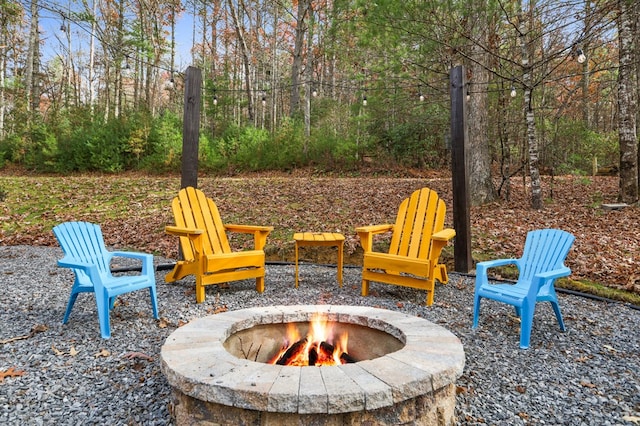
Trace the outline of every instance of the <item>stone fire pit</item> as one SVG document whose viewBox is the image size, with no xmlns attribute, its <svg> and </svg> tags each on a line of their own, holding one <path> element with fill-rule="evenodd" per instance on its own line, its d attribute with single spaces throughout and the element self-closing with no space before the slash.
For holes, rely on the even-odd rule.
<svg viewBox="0 0 640 426">
<path fill-rule="evenodd" d="M 178 425 L 216 424 L 303 425 L 365 424 L 370 425 L 394 424 L 454 425 L 455 381 L 463 373 L 464 353 L 459 339 L 446 329 L 423 319 L 392 311 L 367 307 L 324 305 L 263 307 L 231 311 L 195 320 L 173 332 L 167 339 L 161 350 L 162 370 L 174 391 L 174 417 Z M 359 362 L 334 366 L 287 366 L 266 364 L 267 360 L 279 346 L 284 325 L 288 323 L 307 323 L 317 313 L 325 315 L 328 320 L 349 331 L 349 351 Z"/>
</svg>

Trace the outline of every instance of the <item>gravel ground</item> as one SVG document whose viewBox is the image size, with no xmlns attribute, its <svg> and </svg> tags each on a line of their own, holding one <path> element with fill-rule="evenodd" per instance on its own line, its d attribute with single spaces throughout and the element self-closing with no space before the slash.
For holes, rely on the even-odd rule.
<svg viewBox="0 0 640 426">
<path fill-rule="evenodd" d="M 176 284 L 165 284 L 162 271 L 156 272 L 160 321 L 153 320 L 146 290 L 121 296 L 111 316 L 111 339 L 101 340 L 93 296 L 80 295 L 67 325 L 61 323 L 74 275 L 68 270 L 55 267 L 63 252 L 57 248 L 14 246 L 0 249 L 0 425 L 82 425 L 88 424 L 139 425 L 171 425 L 171 391 L 160 370 L 159 348 L 175 328 L 197 317 L 253 306 L 289 304 L 330 304 L 375 306 L 419 316 L 447 327 L 463 341 L 467 364 L 458 382 L 457 411 L 459 424 L 521 425 L 532 424 L 601 425 L 631 425 L 640 423 L 640 312 L 628 306 L 561 294 L 559 299 L 568 331 L 560 333 L 549 304 L 538 305 L 529 350 L 519 350 L 519 327 L 510 306 L 484 301 L 479 329 L 471 331 L 473 278 L 450 273 L 450 284 L 436 286 L 435 305 L 424 307 L 425 292 L 373 283 L 370 297 L 360 297 L 360 268 L 346 267 L 343 288 L 337 287 L 334 267 L 302 264 L 300 288 L 294 289 L 293 265 L 267 265 L 266 292 L 257 295 L 253 281 L 232 283 L 228 289 L 208 288 L 206 303 L 196 305 L 193 280 L 186 279 Z M 156 258 L 157 265 L 169 263 L 166 259 Z"/>
</svg>

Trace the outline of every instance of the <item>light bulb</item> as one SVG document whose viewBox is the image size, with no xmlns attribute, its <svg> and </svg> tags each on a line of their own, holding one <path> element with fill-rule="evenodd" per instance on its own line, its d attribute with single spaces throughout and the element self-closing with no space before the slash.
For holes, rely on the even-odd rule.
<svg viewBox="0 0 640 426">
<path fill-rule="evenodd" d="M 217 95 L 216 97 L 214 94 L 213 101 L 214 106 L 216 106 L 218 103 Z"/>
<path fill-rule="evenodd" d="M 316 92 L 318 91 L 314 88 L 312 92 L 312 96 L 315 97 L 317 97 L 318 92 Z"/>
<path fill-rule="evenodd" d="M 419 95 L 419 99 L 422 103 L 425 99 L 425 98 L 423 94 L 421 92 Z"/>
<path fill-rule="evenodd" d="M 266 104 L 266 96 L 263 95 L 262 98 L 262 105 L 265 106 Z"/>
<path fill-rule="evenodd" d="M 517 92 L 515 88 L 515 87 L 512 86 L 510 94 L 511 97 L 514 98 L 517 96 Z"/>
<path fill-rule="evenodd" d="M 365 94 L 363 97 L 363 98 L 362 102 L 363 106 L 367 106 L 367 98 Z"/>
<path fill-rule="evenodd" d="M 577 54 L 577 59 L 578 63 L 582 64 L 583 63 L 586 61 L 586 56 L 582 50 L 583 49 L 578 49 Z"/>
</svg>

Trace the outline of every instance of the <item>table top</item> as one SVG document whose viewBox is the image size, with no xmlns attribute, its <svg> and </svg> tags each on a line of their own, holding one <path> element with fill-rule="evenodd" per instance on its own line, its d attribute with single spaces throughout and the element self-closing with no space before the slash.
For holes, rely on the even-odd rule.
<svg viewBox="0 0 640 426">
<path fill-rule="evenodd" d="M 299 233 L 295 233 L 293 237 L 295 241 L 315 242 L 318 241 L 344 241 L 345 237 L 341 233 L 321 232 L 303 232 Z"/>
</svg>

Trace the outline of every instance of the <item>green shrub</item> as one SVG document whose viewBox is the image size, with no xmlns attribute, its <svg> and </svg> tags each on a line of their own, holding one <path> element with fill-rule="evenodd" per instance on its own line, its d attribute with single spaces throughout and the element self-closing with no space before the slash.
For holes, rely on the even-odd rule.
<svg viewBox="0 0 640 426">
<path fill-rule="evenodd" d="M 166 111 L 157 118 L 153 120 L 147 139 L 144 151 L 140 155 L 140 162 L 139 167 L 144 170 L 157 172 L 176 171 L 181 169 L 182 135 L 182 120 L 178 115 L 172 112 Z"/>
</svg>

